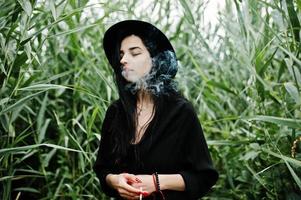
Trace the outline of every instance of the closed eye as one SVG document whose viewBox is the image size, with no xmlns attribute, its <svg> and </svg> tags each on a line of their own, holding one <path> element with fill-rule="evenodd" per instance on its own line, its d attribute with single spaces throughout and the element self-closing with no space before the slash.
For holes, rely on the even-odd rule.
<svg viewBox="0 0 301 200">
<path fill-rule="evenodd" d="M 132 56 L 136 56 L 142 54 L 140 53 L 132 53 Z"/>
</svg>

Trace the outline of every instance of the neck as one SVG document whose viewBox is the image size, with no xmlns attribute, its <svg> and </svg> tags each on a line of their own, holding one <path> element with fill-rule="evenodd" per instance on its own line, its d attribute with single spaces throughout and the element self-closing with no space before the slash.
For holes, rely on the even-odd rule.
<svg viewBox="0 0 301 200">
<path fill-rule="evenodd" d="M 138 92 L 137 106 L 138 105 L 151 105 L 153 104 L 153 100 L 151 95 L 149 95 L 151 94 L 145 91 L 146 90 L 142 90 Z"/>
</svg>

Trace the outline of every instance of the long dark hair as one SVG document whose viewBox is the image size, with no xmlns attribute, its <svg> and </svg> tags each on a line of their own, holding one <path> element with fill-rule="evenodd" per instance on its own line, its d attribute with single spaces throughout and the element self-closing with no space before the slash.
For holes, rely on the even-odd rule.
<svg viewBox="0 0 301 200">
<path fill-rule="evenodd" d="M 134 83 L 130 83 L 121 75 L 122 69 L 120 62 L 120 47 L 122 40 L 128 36 L 133 35 L 138 36 L 146 47 L 150 54 L 152 59 L 152 67 L 148 77 L 146 78 L 147 86 L 146 91 L 150 94 L 154 104 L 152 115 L 152 120 L 156 121 L 159 113 L 157 113 L 163 105 L 164 97 L 175 97 L 179 96 L 174 78 L 177 72 L 177 60 L 174 52 L 160 49 L 156 42 L 159 33 L 154 29 L 149 30 L 144 29 L 142 30 L 121 30 L 117 38 L 116 46 L 114 48 L 113 62 L 112 63 L 114 71 L 115 79 L 119 94 L 119 100 L 122 108 L 116 115 L 112 125 L 115 129 L 113 136 L 114 145 L 113 152 L 117 158 L 116 162 L 119 163 L 126 157 L 132 142 L 135 141 L 135 133 L 137 125 L 137 107 L 136 109 L 139 87 Z M 126 119 L 126 127 L 120 127 L 120 120 L 123 120 Z"/>
</svg>

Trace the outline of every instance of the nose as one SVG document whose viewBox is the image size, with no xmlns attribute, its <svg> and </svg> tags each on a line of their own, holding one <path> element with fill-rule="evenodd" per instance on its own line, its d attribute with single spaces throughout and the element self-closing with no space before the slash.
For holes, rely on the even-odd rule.
<svg viewBox="0 0 301 200">
<path fill-rule="evenodd" d="M 127 62 L 127 58 L 126 54 L 124 54 L 121 59 L 120 62 L 124 67 L 125 63 L 126 65 L 128 61 Z"/>
</svg>

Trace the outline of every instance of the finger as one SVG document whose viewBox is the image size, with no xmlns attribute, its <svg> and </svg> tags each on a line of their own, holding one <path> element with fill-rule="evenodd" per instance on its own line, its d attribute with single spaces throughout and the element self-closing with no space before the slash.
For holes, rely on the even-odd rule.
<svg viewBox="0 0 301 200">
<path fill-rule="evenodd" d="M 132 186 L 136 188 L 139 188 L 140 191 L 138 196 L 138 198 L 141 193 L 143 196 L 144 197 L 151 195 L 150 194 L 147 190 L 146 192 L 145 186 L 143 184 L 137 183 L 139 184 L 133 184 Z"/>
<path fill-rule="evenodd" d="M 140 195 L 136 195 L 136 196 L 130 198 L 133 199 L 140 199 Z"/>
<path fill-rule="evenodd" d="M 134 199 L 134 197 L 123 194 L 121 195 L 120 196 L 124 199 L 128 199 L 129 200 Z"/>
<path fill-rule="evenodd" d="M 119 192 L 120 196 L 121 196 L 127 199 L 134 199 L 138 196 L 139 197 L 138 195 L 134 193 L 130 193 L 124 190 L 123 190 Z"/>
<path fill-rule="evenodd" d="M 122 176 L 125 180 L 126 183 L 132 185 L 132 184 L 137 182 L 137 180 L 134 180 L 136 179 L 132 177 L 132 175 L 126 173 L 123 173 L 119 175 L 123 175 Z"/>
<path fill-rule="evenodd" d="M 141 187 L 143 191 L 144 185 L 145 184 L 139 183 L 134 183 L 132 184 L 131 185 L 131 186 L 140 190 Z"/>
<path fill-rule="evenodd" d="M 133 200 L 140 199 L 140 196 L 135 196 L 133 199 Z"/>
<path fill-rule="evenodd" d="M 122 188 L 126 190 L 127 190 L 127 192 L 133 193 L 140 194 L 140 189 L 139 189 L 127 184 L 123 184 L 125 185 L 122 185 Z"/>
<path fill-rule="evenodd" d="M 135 175 L 131 174 L 124 174 L 124 177 L 129 181 L 135 183 L 136 182 L 140 182 L 140 178 L 139 180 Z"/>
<path fill-rule="evenodd" d="M 136 196 L 133 196 L 125 194 L 120 194 L 120 196 L 126 199 L 132 199 Z"/>
<path fill-rule="evenodd" d="M 131 192 L 123 188 L 119 188 L 118 191 L 119 194 L 124 194 L 128 196 L 134 197 L 140 195 L 140 191 L 139 193 L 133 192 Z"/>
<path fill-rule="evenodd" d="M 125 195 L 119 195 L 123 198 L 122 199 L 132 200 L 133 198 L 129 196 Z"/>
<path fill-rule="evenodd" d="M 141 177 L 140 177 L 136 175 L 135 178 L 135 179 L 138 183 L 142 183 L 142 181 Z"/>
</svg>

